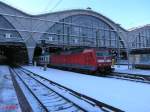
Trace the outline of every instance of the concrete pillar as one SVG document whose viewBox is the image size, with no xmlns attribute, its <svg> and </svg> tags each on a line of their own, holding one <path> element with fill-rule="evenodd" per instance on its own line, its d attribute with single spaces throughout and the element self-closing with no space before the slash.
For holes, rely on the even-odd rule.
<svg viewBox="0 0 150 112">
<path fill-rule="evenodd" d="M 28 57 L 28 63 L 29 65 L 33 65 L 33 59 L 35 47 L 27 47 Z"/>
<path fill-rule="evenodd" d="M 25 42 L 26 46 L 28 55 L 28 63 L 29 65 L 33 65 L 33 61 L 34 53 L 36 46 L 36 42 L 33 38 L 32 36 L 28 38 L 25 40 Z"/>
</svg>

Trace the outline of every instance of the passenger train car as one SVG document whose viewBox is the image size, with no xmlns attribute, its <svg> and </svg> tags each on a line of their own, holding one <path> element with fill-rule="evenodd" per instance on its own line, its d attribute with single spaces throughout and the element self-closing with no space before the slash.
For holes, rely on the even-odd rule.
<svg viewBox="0 0 150 112">
<path fill-rule="evenodd" d="M 150 48 L 144 48 L 142 49 L 135 49 L 131 51 L 131 53 L 132 61 L 131 61 L 134 67 L 135 66 L 137 68 L 150 69 Z"/>
<path fill-rule="evenodd" d="M 111 72 L 112 70 L 111 66 L 112 64 L 112 57 L 110 51 L 107 49 L 82 49 L 84 50 L 79 50 L 64 52 L 58 53 L 60 54 L 43 55 L 39 57 L 39 59 L 38 63 L 43 64 L 41 63 L 46 63 L 51 66 L 55 66 L 60 68 L 60 67 L 72 69 L 81 70 L 89 71 L 94 72 L 98 71 L 99 72 Z"/>
</svg>

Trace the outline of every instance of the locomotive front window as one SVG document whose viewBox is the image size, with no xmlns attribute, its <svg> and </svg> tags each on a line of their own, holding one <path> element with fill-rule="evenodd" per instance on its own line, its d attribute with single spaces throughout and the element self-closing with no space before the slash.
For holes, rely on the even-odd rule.
<svg viewBox="0 0 150 112">
<path fill-rule="evenodd" d="M 98 57 L 101 56 L 110 56 L 110 53 L 107 51 L 98 51 L 100 52 L 96 52 L 96 56 Z"/>
</svg>

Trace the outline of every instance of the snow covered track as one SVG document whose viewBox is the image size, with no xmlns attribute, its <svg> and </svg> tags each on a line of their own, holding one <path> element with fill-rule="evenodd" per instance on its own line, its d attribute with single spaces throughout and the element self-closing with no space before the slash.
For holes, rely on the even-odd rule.
<svg viewBox="0 0 150 112">
<path fill-rule="evenodd" d="M 61 112 L 66 111 L 70 112 L 68 111 L 78 112 L 78 111 L 80 112 L 85 111 L 85 110 L 74 104 L 70 101 L 69 101 L 65 98 L 54 91 L 47 86 L 43 84 L 39 81 L 35 79 L 33 78 L 35 77 L 30 76 L 19 70 L 15 70 L 16 76 L 19 77 L 19 78 L 26 86 L 35 98 L 39 103 L 41 106 L 41 111 L 49 112 L 50 111 L 59 111 Z"/>
<path fill-rule="evenodd" d="M 117 72 L 110 74 L 112 75 L 107 76 L 107 77 L 119 79 L 124 80 L 132 81 L 137 82 L 150 84 L 150 76 L 143 75 L 139 75 L 124 73 L 115 73 Z"/>
<path fill-rule="evenodd" d="M 13 69 L 15 76 L 19 78 L 26 86 L 37 100 L 41 106 L 42 108 L 42 110 L 55 112 L 53 111 L 62 112 L 100 112 L 104 111 L 111 112 L 123 112 L 122 110 L 115 108 L 111 106 L 98 101 L 81 94 L 78 93 L 61 85 L 44 78 L 36 74 L 22 68 L 16 68 L 18 69 Z"/>
</svg>

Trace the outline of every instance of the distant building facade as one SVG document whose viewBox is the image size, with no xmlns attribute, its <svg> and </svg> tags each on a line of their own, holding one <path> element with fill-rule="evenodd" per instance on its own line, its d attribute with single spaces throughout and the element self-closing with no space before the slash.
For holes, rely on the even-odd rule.
<svg viewBox="0 0 150 112">
<path fill-rule="evenodd" d="M 146 25 L 130 29 L 129 31 L 130 41 L 130 45 L 132 49 L 148 48 L 150 48 L 150 25 L 148 25 L 150 24 Z"/>
<path fill-rule="evenodd" d="M 150 25 L 148 25 L 150 24 L 146 25 L 130 29 L 129 31 L 130 41 L 130 54 L 131 64 L 133 64 L 133 66 L 141 68 L 150 68 Z"/>
</svg>

